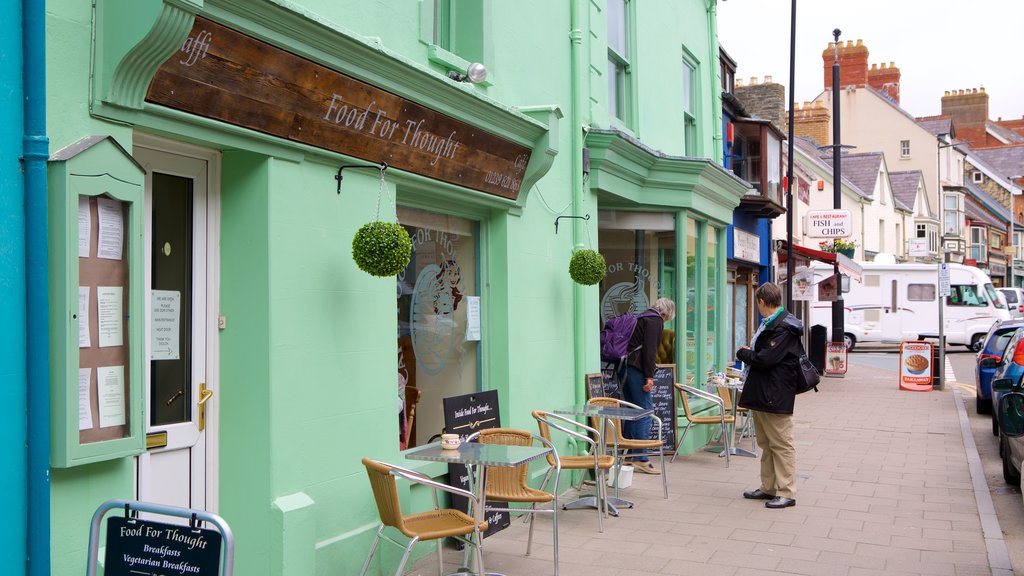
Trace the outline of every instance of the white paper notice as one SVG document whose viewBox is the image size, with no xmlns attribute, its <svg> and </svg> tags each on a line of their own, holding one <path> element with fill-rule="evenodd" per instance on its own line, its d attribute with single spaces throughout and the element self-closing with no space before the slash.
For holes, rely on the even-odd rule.
<svg viewBox="0 0 1024 576">
<path fill-rule="evenodd" d="M 91 348 L 90 323 L 89 311 L 90 309 L 90 286 L 79 286 L 78 318 L 79 322 L 79 344 L 80 348 Z"/>
<path fill-rule="evenodd" d="M 109 367 L 97 367 L 97 382 L 100 428 L 122 425 L 125 424 L 124 368 L 124 366 L 111 366 Z"/>
<path fill-rule="evenodd" d="M 90 403 L 90 388 L 91 368 L 80 368 L 79 373 L 78 387 L 79 391 L 79 430 L 90 429 L 94 427 Z"/>
<path fill-rule="evenodd" d="M 152 321 L 151 332 L 151 360 L 179 360 L 179 345 L 180 291 L 173 291 L 153 290 L 151 294 L 151 317 Z"/>
<path fill-rule="evenodd" d="M 120 202 L 105 198 L 97 198 L 98 214 L 98 239 L 97 258 L 115 260 L 121 260 L 124 228 L 122 206 Z"/>
<path fill-rule="evenodd" d="M 97 286 L 99 347 L 108 347 L 119 346 L 123 345 L 122 287 Z"/>
<path fill-rule="evenodd" d="M 466 296 L 467 327 L 466 332 L 466 341 L 477 341 L 481 340 L 480 319 L 480 296 Z"/>
<path fill-rule="evenodd" d="M 85 196 L 79 196 L 78 219 L 78 256 L 81 258 L 88 258 L 90 254 L 91 228 L 91 219 L 89 198 Z"/>
</svg>

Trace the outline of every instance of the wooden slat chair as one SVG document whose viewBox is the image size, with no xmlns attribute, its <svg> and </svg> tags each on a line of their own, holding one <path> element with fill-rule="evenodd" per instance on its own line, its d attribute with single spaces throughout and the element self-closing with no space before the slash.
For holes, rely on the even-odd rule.
<svg viewBox="0 0 1024 576">
<path fill-rule="evenodd" d="M 481 443 L 517 446 L 531 446 L 538 442 L 551 449 L 553 463 L 549 460 L 553 470 L 549 469 L 545 477 L 544 483 L 553 475 L 555 490 L 548 492 L 544 490 L 530 487 L 527 483 L 529 468 L 528 463 L 513 467 L 504 467 L 492 466 L 487 468 L 485 478 L 485 511 L 503 511 L 520 514 L 531 514 L 526 556 L 530 556 L 534 526 L 534 519 L 537 514 L 550 514 L 552 518 L 554 569 L 554 576 L 558 575 L 558 558 L 557 489 L 561 469 L 560 458 L 552 443 L 543 437 L 524 430 L 511 428 L 492 428 L 478 431 L 465 438 L 467 442 L 477 441 Z M 529 508 L 522 507 L 512 508 L 512 503 L 531 504 Z M 551 508 L 538 508 L 537 504 L 551 503 Z M 492 502 L 505 503 L 505 507 L 492 506 Z"/>
<path fill-rule="evenodd" d="M 486 521 L 476 525 L 474 518 L 459 510 L 439 507 L 438 490 L 466 497 L 473 506 L 479 506 L 476 495 L 471 492 L 437 482 L 418 472 L 363 457 L 362 462 L 366 469 L 375 499 L 381 524 L 359 576 L 365 576 L 381 537 L 405 549 L 395 574 L 401 575 L 415 544 L 420 541 L 435 540 L 437 545 L 439 575 L 443 575 L 442 550 L 443 539 L 447 537 L 456 538 L 475 549 L 477 566 L 482 566 L 482 559 L 479 545 L 483 532 L 487 530 Z M 403 515 L 397 488 L 396 478 L 431 487 L 434 495 L 434 510 Z M 385 533 L 385 527 L 392 527 L 411 539 L 407 544 L 403 544 Z"/>
<path fill-rule="evenodd" d="M 736 420 L 735 424 L 738 428 L 738 438 L 742 439 L 745 435 L 751 439 L 752 451 L 756 451 L 756 440 L 752 418 L 749 409 L 740 406 L 736 406 L 735 413 Z M 733 411 L 732 394 L 730 389 L 725 387 L 718 387 L 717 392 L 723 401 L 723 409 L 728 413 L 732 415 Z M 732 373 L 727 373 L 727 379 L 733 379 Z"/>
<path fill-rule="evenodd" d="M 532 415 L 538 423 L 541 436 L 553 443 L 551 430 L 555 429 L 578 441 L 589 445 L 589 452 L 579 455 L 563 455 L 559 457 L 561 470 L 593 470 L 595 480 L 595 493 L 599 532 L 603 532 L 603 516 L 607 514 L 607 486 L 606 477 L 607 471 L 613 467 L 615 459 L 612 455 L 603 454 L 600 445 L 600 434 L 598 430 L 561 415 L 542 411 L 533 411 Z M 548 464 L 554 467 L 554 455 L 548 455 Z M 585 431 L 580 432 L 571 428 L 571 426 Z M 548 478 L 546 477 L 542 488 L 546 485 Z M 580 486 L 584 479 L 581 474 Z"/>
<path fill-rule="evenodd" d="M 723 399 L 717 394 L 710 393 L 695 387 L 678 383 L 673 383 L 684 413 L 678 417 L 686 419 L 685 426 L 678 442 L 678 446 L 681 447 L 690 428 L 695 425 L 706 425 L 721 426 L 721 435 L 723 439 L 727 468 L 729 464 L 730 441 L 728 425 L 733 423 L 733 416 L 725 411 Z M 695 414 L 691 408 L 689 402 L 690 397 L 700 398 L 716 405 L 718 409 L 719 414 L 699 415 Z M 673 463 L 680 450 L 677 449 L 671 460 Z"/>
<path fill-rule="evenodd" d="M 605 426 L 611 429 L 602 429 L 601 418 L 591 417 L 591 426 L 600 430 L 606 449 L 611 449 L 616 459 L 615 474 L 616 479 L 624 457 L 628 457 L 628 450 L 646 449 L 649 456 L 654 454 L 650 451 L 655 450 L 660 459 L 664 498 L 668 499 L 667 477 L 661 419 L 655 414 L 651 414 L 657 433 L 657 439 L 642 440 L 638 439 L 627 439 L 622 434 L 621 420 L 617 418 L 605 418 Z M 587 403 L 599 406 L 641 408 L 637 405 L 620 399 L 605 397 L 597 397 L 589 400 Z"/>
</svg>

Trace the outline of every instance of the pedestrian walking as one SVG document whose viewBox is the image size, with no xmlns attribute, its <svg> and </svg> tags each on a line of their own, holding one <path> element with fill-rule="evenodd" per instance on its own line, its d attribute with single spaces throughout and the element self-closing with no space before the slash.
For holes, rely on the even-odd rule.
<svg viewBox="0 0 1024 576">
<path fill-rule="evenodd" d="M 760 471 L 761 487 L 743 493 L 744 498 L 767 500 L 765 507 L 774 509 L 795 506 L 795 479 L 796 457 L 793 434 L 793 415 L 799 370 L 799 358 L 803 351 L 802 343 L 803 323 L 783 308 L 781 287 L 773 283 L 764 283 L 755 290 L 756 304 L 762 320 L 753 336 L 749 347 L 744 346 L 737 351 L 736 358 L 744 363 L 744 386 L 738 405 L 752 411 L 758 447 L 762 449 Z"/>
<path fill-rule="evenodd" d="M 656 367 L 656 353 L 661 340 L 665 322 L 670 321 L 675 318 L 675 302 L 668 298 L 658 298 L 650 309 L 658 314 L 641 315 L 638 319 L 628 345 L 628 350 L 633 351 L 627 359 L 626 375 L 623 390 L 623 399 L 646 409 L 653 409 L 653 390 Z M 652 422 L 649 418 L 623 422 L 623 434 L 624 438 L 650 440 Z M 632 463 L 634 470 L 648 474 L 660 474 L 660 470 L 650 463 L 645 449 L 640 449 L 632 453 Z"/>
</svg>

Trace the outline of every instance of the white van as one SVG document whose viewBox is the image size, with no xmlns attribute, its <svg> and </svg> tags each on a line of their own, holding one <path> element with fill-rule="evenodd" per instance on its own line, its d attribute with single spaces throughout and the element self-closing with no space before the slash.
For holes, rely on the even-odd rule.
<svg viewBox="0 0 1024 576">
<path fill-rule="evenodd" d="M 939 334 L 937 298 L 938 264 L 888 264 L 858 262 L 863 269 L 861 282 L 843 278 L 844 335 L 848 348 L 852 349 L 859 342 L 875 342 L 896 343 L 900 341 L 917 339 L 921 334 Z M 993 322 L 1011 318 L 1007 308 L 997 296 L 989 277 L 976 267 L 950 263 L 950 296 L 946 297 L 943 312 L 944 333 L 948 344 L 960 344 L 977 351 Z M 818 324 L 831 328 L 831 301 L 817 301 L 817 290 L 813 290 L 813 299 L 810 303 L 810 326 Z M 832 275 L 833 266 L 815 262 L 812 268 L 815 284 Z"/>
</svg>

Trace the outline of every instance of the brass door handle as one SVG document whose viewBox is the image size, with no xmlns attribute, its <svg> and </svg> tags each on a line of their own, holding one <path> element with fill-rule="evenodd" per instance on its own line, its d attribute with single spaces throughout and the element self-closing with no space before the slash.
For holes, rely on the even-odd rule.
<svg viewBox="0 0 1024 576">
<path fill-rule="evenodd" d="M 213 397 L 214 392 L 206 387 L 205 383 L 200 383 L 200 391 L 198 403 L 199 417 L 198 427 L 199 431 L 203 431 L 205 429 L 206 421 L 206 403 Z"/>
</svg>

